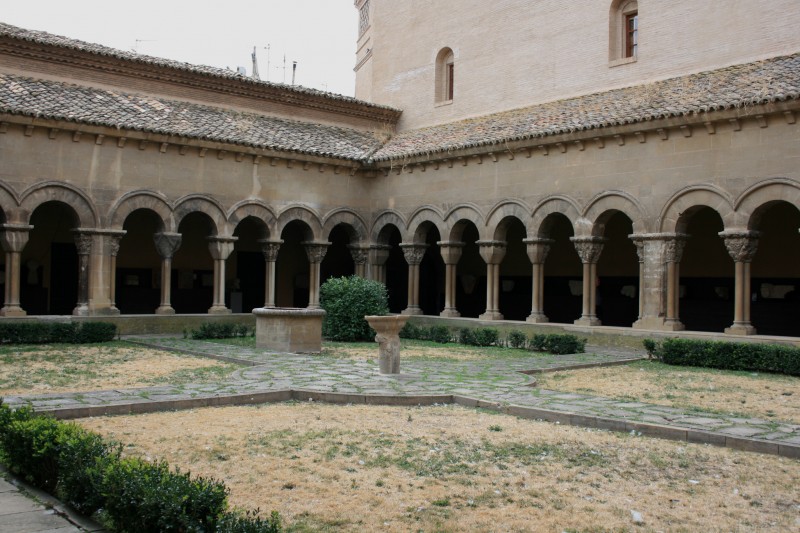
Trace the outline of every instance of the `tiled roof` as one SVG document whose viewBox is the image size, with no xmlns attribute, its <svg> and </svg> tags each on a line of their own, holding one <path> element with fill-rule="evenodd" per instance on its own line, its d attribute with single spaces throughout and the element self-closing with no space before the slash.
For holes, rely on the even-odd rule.
<svg viewBox="0 0 800 533">
<path fill-rule="evenodd" d="M 0 74 L 0 112 L 123 129 L 212 141 L 252 147 L 355 160 L 363 160 L 386 139 L 378 134 L 341 127 L 296 121 L 161 98 L 137 95 L 58 82 L 41 80 L 7 74 Z"/>
<path fill-rule="evenodd" d="M 304 87 L 256 80 L 229 70 L 215 67 L 198 65 L 125 51 L 52 34 L 46 32 L 24 29 L 0 22 L 0 37 L 9 37 L 26 41 L 75 50 L 137 63 L 176 69 L 182 71 L 220 78 L 235 80 L 239 82 L 275 88 L 284 91 L 355 104 L 372 108 L 398 112 L 394 108 L 362 101 L 351 97 Z"/>
<path fill-rule="evenodd" d="M 684 116 L 800 98 L 800 53 L 652 83 L 573 98 L 427 128 L 405 131 L 396 135 L 372 157 L 375 162 L 448 152 L 462 149 L 492 145 L 672 117 Z"/>
</svg>

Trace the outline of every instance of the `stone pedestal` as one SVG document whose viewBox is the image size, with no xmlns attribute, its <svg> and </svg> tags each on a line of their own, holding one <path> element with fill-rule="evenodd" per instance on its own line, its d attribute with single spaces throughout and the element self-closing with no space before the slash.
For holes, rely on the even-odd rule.
<svg viewBox="0 0 800 533">
<path fill-rule="evenodd" d="M 376 332 L 375 341 L 379 343 L 379 366 L 381 374 L 400 374 L 400 342 L 399 333 L 408 320 L 409 316 L 366 316 L 365 318 L 369 324 Z"/>
<path fill-rule="evenodd" d="M 256 317 L 256 346 L 261 349 L 283 353 L 321 353 L 322 321 L 326 313 L 323 309 L 254 308 L 253 313 Z"/>
</svg>

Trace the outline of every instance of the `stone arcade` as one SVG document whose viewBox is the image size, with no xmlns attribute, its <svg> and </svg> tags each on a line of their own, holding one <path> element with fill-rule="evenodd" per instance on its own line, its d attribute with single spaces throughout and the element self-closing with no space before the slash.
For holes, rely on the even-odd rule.
<svg viewBox="0 0 800 533">
<path fill-rule="evenodd" d="M 360 24 L 356 63 L 358 99 L 252 80 L 223 70 L 186 65 L 0 24 L 0 203 L 5 279 L 4 316 L 222 313 L 249 313 L 254 307 L 318 307 L 319 283 L 330 276 L 357 274 L 387 283 L 392 311 L 408 314 L 676 331 L 681 329 L 800 337 L 800 126 L 800 9 L 795 0 L 738 2 L 638 1 L 524 2 L 357 0 Z"/>
</svg>

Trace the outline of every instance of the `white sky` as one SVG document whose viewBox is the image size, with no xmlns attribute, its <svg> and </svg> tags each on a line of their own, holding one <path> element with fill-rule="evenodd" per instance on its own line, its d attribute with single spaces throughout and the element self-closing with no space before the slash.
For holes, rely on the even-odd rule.
<svg viewBox="0 0 800 533">
<path fill-rule="evenodd" d="M 139 53 L 193 63 L 233 69 L 243 65 L 251 72 L 253 46 L 257 46 L 260 79 L 280 83 L 284 81 L 283 56 L 286 55 L 285 83 L 291 83 L 291 61 L 298 61 L 296 84 L 353 96 L 355 80 L 354 71 L 358 16 L 352 0 L 232 0 L 212 2 L 205 0 L 139 0 L 132 2 L 111 2 L 104 0 L 4 0 L 0 9 L 0 21 L 28 29 L 39 30 L 129 51 L 136 48 Z M 267 67 L 268 44 L 270 48 L 269 75 Z"/>
</svg>

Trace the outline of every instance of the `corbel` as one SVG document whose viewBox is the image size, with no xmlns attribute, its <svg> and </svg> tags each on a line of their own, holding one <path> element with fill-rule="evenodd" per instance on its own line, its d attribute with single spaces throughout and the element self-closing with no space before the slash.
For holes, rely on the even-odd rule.
<svg viewBox="0 0 800 533">
<path fill-rule="evenodd" d="M 559 142 L 554 144 L 556 145 L 556 146 L 562 154 L 565 153 L 566 153 L 567 149 L 566 145 L 563 143 Z"/>
<path fill-rule="evenodd" d="M 0 133 L 4 134 L 7 133 L 8 129 L 8 123 L 6 122 L 0 122 Z"/>
<path fill-rule="evenodd" d="M 682 133 L 685 138 L 689 138 L 692 137 L 692 130 L 691 126 L 687 125 L 683 125 L 679 127 Z"/>
<path fill-rule="evenodd" d="M 181 156 L 185 156 L 188 151 L 188 145 L 181 145 L 179 149 L 179 153 Z"/>
<path fill-rule="evenodd" d="M 83 134 L 79 131 L 75 131 L 73 134 L 72 141 L 78 143 L 79 143 L 82 135 Z"/>
<path fill-rule="evenodd" d="M 242 162 L 244 158 L 245 154 L 241 152 L 237 152 L 235 157 L 235 161 L 238 162 Z"/>
<path fill-rule="evenodd" d="M 417 164 L 417 166 L 422 173 L 426 172 L 427 168 L 426 169 L 426 164 L 423 162 L 421 162 Z"/>
<path fill-rule="evenodd" d="M 506 153 L 508 160 L 511 161 L 515 160 L 515 153 L 511 150 L 507 150 Z"/>
<path fill-rule="evenodd" d="M 125 137 L 120 137 L 117 142 L 117 143 L 118 148 L 124 148 L 126 144 L 127 140 L 127 138 Z"/>
<path fill-rule="evenodd" d="M 253 158 L 253 164 L 256 166 L 260 165 L 261 159 L 262 161 L 262 156 L 258 155 L 254 155 Z"/>
<path fill-rule="evenodd" d="M 270 166 L 275 167 L 277 164 L 279 160 L 279 158 L 274 158 L 274 157 L 270 159 Z"/>
<path fill-rule="evenodd" d="M 490 152 L 486 155 L 491 158 L 494 163 L 497 163 L 498 159 L 497 155 L 495 153 L 491 152 Z"/>
<path fill-rule="evenodd" d="M 539 145 L 538 148 L 542 151 L 542 155 L 544 156 L 548 156 L 549 154 L 549 147 L 545 145 Z"/>
<path fill-rule="evenodd" d="M 52 140 L 56 139 L 60 131 L 58 128 L 51 128 L 49 131 L 49 139 Z"/>
<path fill-rule="evenodd" d="M 304 171 L 308 171 L 311 165 L 311 162 L 307 161 L 305 161 L 302 167 Z"/>
<path fill-rule="evenodd" d="M 99 134 L 96 136 L 95 143 L 97 145 L 103 145 L 105 139 L 105 135 L 101 134 Z"/>
<path fill-rule="evenodd" d="M 32 136 L 35 128 L 33 125 L 27 125 L 25 129 L 24 135 L 28 137 Z"/>
<path fill-rule="evenodd" d="M 464 157 L 458 157 L 460 158 L 456 158 L 463 164 L 461 165 L 466 167 L 468 164 L 468 159 Z"/>
<path fill-rule="evenodd" d="M 575 141 L 574 142 L 575 146 L 577 147 L 579 151 L 585 151 L 585 145 L 583 141 L 581 140 L 577 140 Z"/>
<path fill-rule="evenodd" d="M 755 118 L 758 123 L 760 128 L 767 128 L 768 124 L 767 119 L 765 115 L 756 115 Z"/>
<path fill-rule="evenodd" d="M 198 154 L 199 157 L 201 158 L 205 158 L 206 155 L 208 150 L 207 148 L 200 148 Z"/>
<path fill-rule="evenodd" d="M 604 149 L 605 147 L 605 141 L 603 137 L 595 137 L 594 140 L 597 148 L 600 149 Z"/>
<path fill-rule="evenodd" d="M 796 118 L 794 112 L 790 110 L 786 111 L 784 111 L 784 116 L 787 124 L 792 125 L 796 123 Z"/>
<path fill-rule="evenodd" d="M 358 167 L 356 166 L 355 166 L 350 169 L 350 174 L 348 174 L 352 177 L 354 177 L 358 171 Z"/>
<path fill-rule="evenodd" d="M 731 125 L 733 130 L 734 131 L 741 131 L 741 123 L 739 119 L 737 118 L 732 118 L 728 120 Z"/>
<path fill-rule="evenodd" d="M 407 171 L 407 173 L 412 174 L 413 174 L 415 165 L 413 164 L 406 164 L 408 165 L 403 165 L 403 170 Z"/>
<path fill-rule="evenodd" d="M 440 161 L 437 160 L 432 162 L 432 167 L 433 165 L 434 170 L 439 170 L 440 166 Z"/>
<path fill-rule="evenodd" d="M 625 144 L 625 139 L 624 135 L 618 134 L 616 134 L 613 136 L 619 146 L 624 146 Z"/>
<path fill-rule="evenodd" d="M 141 140 L 139 143 L 138 149 L 141 150 L 145 150 L 148 144 L 148 141 L 146 140 Z"/>
<path fill-rule="evenodd" d="M 220 160 L 224 160 L 227 154 L 227 151 L 225 150 L 218 150 L 217 153 L 217 159 Z"/>
<path fill-rule="evenodd" d="M 288 169 L 292 169 L 294 165 L 295 161 L 295 160 L 288 159 L 287 161 L 286 159 L 286 168 Z"/>
<path fill-rule="evenodd" d="M 395 171 L 396 175 L 400 175 L 401 174 L 403 170 L 402 166 L 398 165 L 399 166 L 393 167 Z"/>
<path fill-rule="evenodd" d="M 657 132 L 662 141 L 665 141 L 669 139 L 669 130 L 665 128 L 661 128 L 657 129 Z"/>
<path fill-rule="evenodd" d="M 169 145 L 169 143 L 164 142 L 166 143 L 161 143 L 160 148 L 160 153 L 166 153 Z"/>
<path fill-rule="evenodd" d="M 646 132 L 638 131 L 640 132 L 634 132 L 634 134 L 640 143 L 647 143 Z"/>
<path fill-rule="evenodd" d="M 321 163 L 318 166 L 318 170 L 320 173 L 324 173 L 326 170 L 328 165 Z"/>
<path fill-rule="evenodd" d="M 483 162 L 483 155 L 478 154 L 473 156 L 473 158 L 476 160 L 477 164 L 481 165 Z"/>
<path fill-rule="evenodd" d="M 448 168 L 452 169 L 454 163 L 452 159 L 447 159 L 446 162 L 448 166 Z"/>
<path fill-rule="evenodd" d="M 381 169 L 380 169 L 384 176 L 384 177 L 388 177 L 390 173 L 390 168 L 383 168 Z M 337 167 L 337 171 L 338 169 L 340 167 Z"/>
<path fill-rule="evenodd" d="M 528 147 L 518 150 L 522 153 L 524 153 L 526 158 L 531 158 L 533 154 L 533 150 L 531 147 Z"/>
<path fill-rule="evenodd" d="M 339 175 L 342 169 L 342 167 L 340 166 L 335 166 L 334 169 L 334 173 L 335 175 Z M 388 174 L 388 168 L 387 170 L 387 176 Z"/>
<path fill-rule="evenodd" d="M 715 126 L 713 122 L 708 121 L 704 123 L 706 130 L 709 135 L 714 135 L 716 132 Z"/>
</svg>

